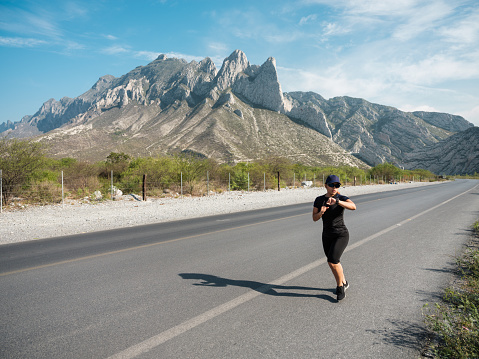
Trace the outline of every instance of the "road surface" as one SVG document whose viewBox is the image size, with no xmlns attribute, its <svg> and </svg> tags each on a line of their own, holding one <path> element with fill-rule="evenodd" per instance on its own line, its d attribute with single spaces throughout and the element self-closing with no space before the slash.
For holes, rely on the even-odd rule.
<svg viewBox="0 0 479 359">
<path fill-rule="evenodd" d="M 350 285 L 345 300 L 337 303 L 334 291 L 336 285 L 325 259 L 320 242 L 321 222 L 314 223 L 311 218 L 313 198 L 310 203 L 72 236 L 0 246 L 0 358 L 332 358 L 415 358 L 419 356 L 424 329 L 422 310 L 423 304 L 437 302 L 451 278 L 455 254 L 460 254 L 471 233 L 471 226 L 479 217 L 479 181 L 459 180 L 454 182 L 354 197 L 358 210 L 345 212 L 345 221 L 350 231 L 350 243 L 341 260 Z"/>
</svg>

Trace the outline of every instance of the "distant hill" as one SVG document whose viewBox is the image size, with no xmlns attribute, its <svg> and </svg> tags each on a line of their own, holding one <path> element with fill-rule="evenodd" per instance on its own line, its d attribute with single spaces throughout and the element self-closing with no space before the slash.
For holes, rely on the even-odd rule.
<svg viewBox="0 0 479 359">
<path fill-rule="evenodd" d="M 420 168 L 426 169 L 437 174 L 467 174 L 472 175 L 479 172 L 479 127 L 473 127 L 462 132 L 457 133 L 438 143 L 424 148 L 418 149 L 406 155 L 405 163 L 407 169 Z"/>
<path fill-rule="evenodd" d="M 275 58 L 270 58 L 261 66 L 250 64 L 242 51 L 237 50 L 225 59 L 219 72 L 210 58 L 190 62 L 161 55 L 146 66 L 140 66 L 118 78 L 109 75 L 101 77 L 89 91 L 75 98 L 50 99 L 32 116 L 25 116 L 20 122 L 3 124 L 0 131 L 10 136 L 21 137 L 37 136 L 40 140 L 48 143 L 52 155 L 58 157 L 70 156 L 87 160 L 105 159 L 110 152 L 125 152 L 135 156 L 191 150 L 222 161 L 244 161 L 275 155 L 287 157 L 307 164 L 328 165 L 345 164 L 362 167 L 372 166 L 385 161 L 410 168 L 410 153 L 428 153 L 428 149 L 455 134 L 475 128 L 462 117 L 448 114 L 425 112 L 403 112 L 395 108 L 371 103 L 360 98 L 338 97 L 327 100 L 314 92 L 299 92 L 283 93 L 277 75 Z M 452 154 L 452 162 L 461 161 Z M 440 174 L 444 168 L 438 168 Z"/>
</svg>

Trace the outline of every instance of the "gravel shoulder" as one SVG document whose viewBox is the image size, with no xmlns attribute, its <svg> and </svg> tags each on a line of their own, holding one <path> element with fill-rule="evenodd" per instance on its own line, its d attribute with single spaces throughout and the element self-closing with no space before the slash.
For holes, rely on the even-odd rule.
<svg viewBox="0 0 479 359">
<path fill-rule="evenodd" d="M 282 189 L 281 191 L 247 192 L 234 191 L 202 197 L 189 197 L 149 199 L 145 201 L 138 200 L 136 196 L 123 196 L 120 200 L 83 203 L 76 201 L 66 201 L 64 205 L 60 204 L 41 206 L 31 206 L 21 210 L 5 211 L 0 214 L 0 245 L 4 244 L 98 231 L 185 219 L 218 214 L 222 214 L 294 204 L 313 202 L 317 196 L 324 194 L 324 188 L 300 188 L 296 189 Z M 352 198 L 356 195 L 429 185 L 434 183 L 424 182 L 404 183 L 406 184 L 351 186 L 341 188 L 339 192 Z"/>
</svg>

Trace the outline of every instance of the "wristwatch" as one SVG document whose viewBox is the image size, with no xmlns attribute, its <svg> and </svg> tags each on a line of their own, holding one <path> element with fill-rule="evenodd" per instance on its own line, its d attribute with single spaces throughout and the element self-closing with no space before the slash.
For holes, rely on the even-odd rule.
<svg viewBox="0 0 479 359">
<path fill-rule="evenodd" d="M 339 197 L 335 198 L 336 200 L 336 204 L 339 205 Z"/>
</svg>

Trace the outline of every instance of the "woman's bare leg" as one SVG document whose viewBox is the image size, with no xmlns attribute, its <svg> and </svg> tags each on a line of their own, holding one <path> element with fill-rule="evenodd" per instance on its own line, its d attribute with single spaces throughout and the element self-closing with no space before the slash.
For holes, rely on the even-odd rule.
<svg viewBox="0 0 479 359">
<path fill-rule="evenodd" d="M 343 286 L 344 282 L 345 284 L 346 282 L 343 271 L 342 265 L 339 263 L 336 264 L 328 262 L 328 263 L 335 278 L 337 283 L 337 286 Z"/>
</svg>

